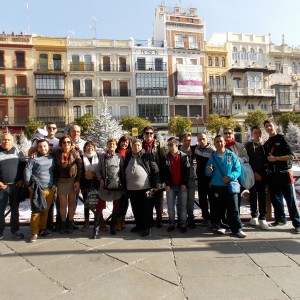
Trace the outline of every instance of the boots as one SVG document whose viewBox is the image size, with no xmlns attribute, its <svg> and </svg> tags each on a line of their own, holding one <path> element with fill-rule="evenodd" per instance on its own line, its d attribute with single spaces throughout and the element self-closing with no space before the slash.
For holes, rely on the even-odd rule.
<svg viewBox="0 0 300 300">
<path fill-rule="evenodd" d="M 61 221 L 61 223 L 60 227 L 59 232 L 62 234 L 66 233 L 66 221 Z"/>
<path fill-rule="evenodd" d="M 96 211 L 95 215 L 94 224 L 94 228 L 93 232 L 92 239 L 97 239 L 99 234 L 101 220 L 103 220 L 103 216 L 102 216 L 98 213 Z"/>
<path fill-rule="evenodd" d="M 108 230 L 104 220 L 103 215 L 100 220 L 100 231 L 107 231 Z"/>
<path fill-rule="evenodd" d="M 122 216 L 121 227 L 121 229 L 125 229 L 126 228 L 125 217 L 126 216 Z"/>
<path fill-rule="evenodd" d="M 67 231 L 66 232 L 70 234 L 74 233 L 73 232 L 73 220 L 68 220 L 67 225 Z"/>
<path fill-rule="evenodd" d="M 110 233 L 113 235 L 117 234 L 116 233 L 116 228 L 117 216 L 117 212 L 115 212 L 113 211 L 110 223 Z"/>
<path fill-rule="evenodd" d="M 120 217 L 118 217 L 116 221 L 116 226 L 115 227 L 116 231 L 121 231 L 122 229 L 122 216 Z"/>
</svg>

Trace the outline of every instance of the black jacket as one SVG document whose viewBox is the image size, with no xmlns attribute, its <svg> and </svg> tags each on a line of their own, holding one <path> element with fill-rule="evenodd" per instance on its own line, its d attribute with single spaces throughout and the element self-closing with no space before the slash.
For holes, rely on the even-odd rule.
<svg viewBox="0 0 300 300">
<path fill-rule="evenodd" d="M 47 208 L 47 204 L 46 199 L 44 194 L 44 190 L 42 189 L 40 181 L 35 177 L 33 175 L 31 179 L 32 195 L 32 213 L 40 213 L 46 210 Z"/>
<path fill-rule="evenodd" d="M 266 176 L 267 161 L 265 153 L 264 147 L 262 144 L 253 142 L 246 142 L 245 144 L 245 148 L 249 157 L 249 162 L 254 172 L 258 173 L 262 177 Z"/>
<path fill-rule="evenodd" d="M 191 164 L 189 156 L 184 153 L 181 151 L 179 151 L 180 155 L 181 155 L 180 160 L 181 170 L 180 168 L 181 174 L 181 180 L 180 185 L 184 185 L 188 186 L 188 184 L 190 173 L 190 166 Z M 162 167 L 161 171 L 162 179 L 166 186 L 172 186 L 172 170 L 170 160 L 170 155 L 172 155 L 168 153 L 163 159 L 161 167 Z"/>
</svg>

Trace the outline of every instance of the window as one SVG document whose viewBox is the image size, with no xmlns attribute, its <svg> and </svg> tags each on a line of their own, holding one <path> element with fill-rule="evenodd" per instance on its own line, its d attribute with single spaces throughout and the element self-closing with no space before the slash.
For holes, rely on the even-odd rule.
<svg viewBox="0 0 300 300">
<path fill-rule="evenodd" d="M 261 110 L 266 111 L 268 110 L 267 106 L 268 105 L 264 103 L 262 104 L 261 105 Z"/>
<path fill-rule="evenodd" d="M 25 52 L 21 51 L 17 51 L 15 52 L 16 58 L 16 62 L 14 67 L 17 68 L 25 68 Z"/>
<path fill-rule="evenodd" d="M 44 75 L 46 74 L 40 75 L 40 74 L 35 76 L 36 80 L 36 91 L 37 95 L 64 95 L 64 75 Z"/>
<path fill-rule="evenodd" d="M 25 75 L 17 75 L 15 79 L 16 84 L 15 91 L 14 91 L 16 95 L 28 95 L 27 84 L 27 76 Z"/>
<path fill-rule="evenodd" d="M 176 64 L 183 64 L 183 58 L 176 58 Z"/>
<path fill-rule="evenodd" d="M 226 64 L 225 59 L 223 56 L 221 59 L 221 65 L 222 67 L 226 67 Z"/>
<path fill-rule="evenodd" d="M 151 97 L 153 98 L 149 98 L 137 99 L 137 114 L 138 116 L 149 120 L 152 122 L 167 122 L 168 120 L 168 100 L 163 98 L 157 98 Z"/>
<path fill-rule="evenodd" d="M 126 58 L 120 57 L 119 60 L 119 71 L 122 72 L 127 71 L 126 64 Z"/>
<path fill-rule="evenodd" d="M 85 107 L 85 111 L 87 115 L 88 114 L 93 115 L 93 106 L 89 105 Z"/>
<path fill-rule="evenodd" d="M 256 75 L 255 78 L 255 88 L 257 89 L 261 89 L 262 87 L 262 81 L 260 76 L 258 75 Z"/>
<path fill-rule="evenodd" d="M 282 67 L 280 62 L 276 62 L 275 65 L 277 74 L 278 73 L 282 73 Z"/>
<path fill-rule="evenodd" d="M 112 96 L 111 83 L 110 81 L 103 81 L 103 96 Z"/>
<path fill-rule="evenodd" d="M 119 90 L 120 96 L 124 96 L 127 97 L 129 96 L 128 89 L 128 82 L 124 81 L 120 81 L 119 86 Z"/>
<path fill-rule="evenodd" d="M 145 58 L 138 58 L 137 61 L 137 70 L 144 70 L 146 69 L 146 65 Z"/>
<path fill-rule="evenodd" d="M 85 96 L 90 97 L 94 96 L 93 95 L 92 86 L 92 80 L 90 79 L 86 79 L 85 82 Z"/>
<path fill-rule="evenodd" d="M 253 48 L 251 48 L 250 51 L 249 56 L 249 60 L 253 62 L 257 61 L 256 60 L 256 57 L 255 52 Z"/>
<path fill-rule="evenodd" d="M 241 78 L 233 78 L 233 87 L 236 88 L 240 88 L 240 82 Z"/>
<path fill-rule="evenodd" d="M 72 71 L 79 71 L 79 55 L 72 55 Z"/>
<path fill-rule="evenodd" d="M 247 53 L 246 48 L 243 47 L 241 53 L 241 59 L 242 61 L 246 61 L 247 59 Z"/>
<path fill-rule="evenodd" d="M 209 55 L 208 60 L 208 66 L 212 66 L 212 59 Z"/>
<path fill-rule="evenodd" d="M 240 103 L 235 103 L 234 106 L 235 110 L 241 110 L 241 107 Z"/>
<path fill-rule="evenodd" d="M 176 34 L 175 37 L 175 48 L 184 48 L 184 45 L 183 38 L 181 34 Z"/>
<path fill-rule="evenodd" d="M 127 116 L 129 116 L 129 107 L 127 106 L 120 106 L 120 117 Z"/>
<path fill-rule="evenodd" d="M 73 81 L 73 97 L 79 97 L 80 93 L 80 81 L 81 80 L 75 79 Z"/>
<path fill-rule="evenodd" d="M 195 49 L 199 48 L 197 46 L 196 36 L 195 35 L 191 35 L 188 37 L 189 43 L 189 49 Z"/>
<path fill-rule="evenodd" d="M 81 116 L 81 107 L 79 106 L 74 106 L 73 108 L 73 112 L 74 118 L 77 118 Z"/>
<path fill-rule="evenodd" d="M 87 71 L 93 71 L 93 68 L 91 55 L 84 55 L 84 70 Z"/>
<path fill-rule="evenodd" d="M 214 86 L 214 77 L 213 76 L 209 76 L 209 86 L 212 87 Z"/>
<path fill-rule="evenodd" d="M 156 58 L 155 61 L 155 70 L 158 71 L 163 71 L 163 60 L 161 59 Z"/>
<path fill-rule="evenodd" d="M 249 75 L 248 78 L 248 88 L 253 89 L 255 88 L 255 80 L 253 75 Z"/>
<path fill-rule="evenodd" d="M 225 90 L 226 88 L 226 76 L 222 76 L 222 89 Z"/>
<path fill-rule="evenodd" d="M 254 110 L 254 104 L 250 103 L 248 103 L 248 110 Z"/>
<path fill-rule="evenodd" d="M 104 56 L 103 59 L 103 71 L 111 71 L 110 61 L 110 57 L 106 56 Z"/>
<path fill-rule="evenodd" d="M 59 54 L 54 54 L 53 56 L 53 60 L 54 70 L 61 70 L 61 55 Z"/>
<path fill-rule="evenodd" d="M 0 75 L 0 95 L 6 95 L 6 90 L 5 79 L 5 75 Z"/>
<path fill-rule="evenodd" d="M 215 62 L 215 66 L 219 66 L 219 61 L 218 57 L 215 57 L 214 62 Z"/>
<path fill-rule="evenodd" d="M 175 115 L 179 115 L 183 117 L 187 117 L 188 116 L 187 113 L 187 106 L 185 105 L 175 105 Z"/>
<path fill-rule="evenodd" d="M 40 54 L 39 61 L 39 70 L 47 71 L 48 69 L 48 55 L 46 54 Z"/>
<path fill-rule="evenodd" d="M 233 61 L 238 61 L 239 59 L 239 54 L 236 47 L 233 47 L 232 53 L 232 57 Z"/>
<path fill-rule="evenodd" d="M 197 65 L 197 59 L 190 59 L 190 64 L 193 65 Z"/>
<path fill-rule="evenodd" d="M 259 49 L 258 54 L 257 61 L 261 63 L 263 62 L 263 50 L 261 49 Z"/>
<path fill-rule="evenodd" d="M 292 65 L 292 74 L 297 74 L 297 70 L 298 72 L 297 67 L 297 66 L 295 62 L 293 62 Z"/>
<path fill-rule="evenodd" d="M 220 76 L 216 76 L 215 79 L 215 83 L 217 90 L 220 90 Z"/>
<path fill-rule="evenodd" d="M 4 68 L 5 67 L 4 62 L 4 51 L 0 51 L 0 68 Z"/>
<path fill-rule="evenodd" d="M 202 117 L 202 106 L 200 105 L 190 105 L 189 108 L 190 112 L 189 116 L 192 117 L 197 117 L 197 115 L 201 117 Z"/>
</svg>

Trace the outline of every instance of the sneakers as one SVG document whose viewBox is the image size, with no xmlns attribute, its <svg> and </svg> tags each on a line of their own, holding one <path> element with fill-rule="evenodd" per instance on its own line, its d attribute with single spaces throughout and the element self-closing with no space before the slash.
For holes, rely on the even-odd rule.
<svg viewBox="0 0 300 300">
<path fill-rule="evenodd" d="M 272 227 L 281 226 L 285 226 L 287 223 L 288 222 L 280 221 L 276 221 L 270 224 Z"/>
<path fill-rule="evenodd" d="M 18 232 L 12 233 L 12 237 L 19 239 L 23 239 L 24 238 L 24 234 L 19 232 L 20 231 L 16 231 Z"/>
<path fill-rule="evenodd" d="M 236 235 L 237 236 L 241 238 L 243 238 L 247 237 L 247 234 L 243 231 L 241 230 L 237 232 Z"/>
<path fill-rule="evenodd" d="M 257 217 L 253 218 L 251 218 L 251 220 L 249 222 L 250 225 L 255 226 L 259 225 L 259 222 Z"/>
<path fill-rule="evenodd" d="M 38 235 L 37 234 L 33 234 L 30 238 L 28 242 L 31 243 L 38 241 L 37 240 Z"/>
<path fill-rule="evenodd" d="M 172 224 L 168 226 L 167 231 L 168 232 L 174 231 L 175 230 L 175 226 Z"/>
<path fill-rule="evenodd" d="M 226 232 L 226 229 L 224 228 L 220 228 L 218 229 L 217 230 L 218 235 L 219 234 L 223 234 L 223 236 Z"/>
<path fill-rule="evenodd" d="M 300 226 L 299 226 L 295 228 L 295 232 L 296 234 L 300 234 Z"/>
<path fill-rule="evenodd" d="M 40 230 L 38 234 L 38 236 L 46 237 L 51 236 L 51 233 L 47 230 Z"/>
<path fill-rule="evenodd" d="M 268 230 L 269 228 L 268 224 L 267 224 L 266 220 L 259 220 L 259 227 L 263 230 Z"/>
</svg>

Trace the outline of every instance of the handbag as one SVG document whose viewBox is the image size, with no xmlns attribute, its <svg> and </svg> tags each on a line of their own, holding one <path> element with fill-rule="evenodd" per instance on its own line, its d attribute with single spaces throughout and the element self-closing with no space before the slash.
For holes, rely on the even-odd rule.
<svg viewBox="0 0 300 300">
<path fill-rule="evenodd" d="M 94 188 L 90 188 L 88 191 L 87 195 L 84 202 L 84 206 L 89 209 L 96 209 L 99 199 L 99 197 L 98 190 Z"/>
<path fill-rule="evenodd" d="M 231 194 L 236 194 L 240 193 L 240 184 L 238 180 L 234 180 L 227 183 L 228 192 Z M 215 164 L 219 170 L 222 176 L 224 177 L 225 175 L 222 170 L 218 163 L 214 158 L 212 155 L 212 158 Z"/>
<path fill-rule="evenodd" d="M 243 163 L 241 163 L 241 174 L 239 178 L 240 183 L 244 188 L 248 190 L 255 184 L 255 180 L 254 173 L 249 163 L 247 162 Z"/>
</svg>

